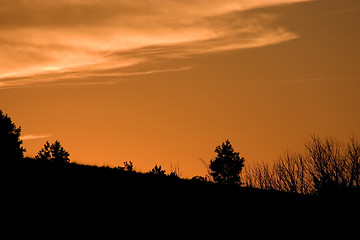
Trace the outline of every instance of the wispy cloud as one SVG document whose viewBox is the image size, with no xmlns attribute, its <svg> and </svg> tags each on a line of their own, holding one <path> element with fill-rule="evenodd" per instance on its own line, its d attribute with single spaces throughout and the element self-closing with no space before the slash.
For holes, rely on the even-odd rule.
<svg viewBox="0 0 360 240">
<path fill-rule="evenodd" d="M 358 12 L 360 11 L 360 8 L 352 8 L 350 9 L 345 9 L 329 12 L 323 15 L 324 16 L 328 17 L 331 16 L 344 14 Z"/>
<path fill-rule="evenodd" d="M 359 81 L 359 78 L 355 77 L 315 77 L 313 78 L 305 78 L 291 79 L 275 81 L 270 81 L 256 82 L 256 84 L 267 85 L 290 85 L 288 86 L 294 85 L 307 84 L 311 84 L 321 82 L 338 82 L 355 81 Z"/>
<path fill-rule="evenodd" d="M 145 0 L 140 2 L 129 0 L 115 0 L 111 1 L 89 0 L 41 1 L 36 0 L 18 1 L 2 0 L 0 19 L 0 89 L 45 84 L 53 84 L 64 80 L 79 79 L 100 74 L 119 77 L 129 75 L 166 71 L 157 68 L 154 63 L 172 58 L 179 58 L 214 52 L 245 48 L 261 47 L 294 39 L 297 35 L 275 24 L 276 16 L 246 12 L 251 9 L 307 1 L 309 0 L 203 0 Z M 180 66 L 177 70 L 181 71 L 188 67 Z"/>
<path fill-rule="evenodd" d="M 38 74 L 33 76 L 10 78 L 12 79 L 4 79 L 7 81 L 0 82 L 0 89 L 7 89 L 20 88 L 32 86 L 81 86 L 104 85 L 110 85 L 125 81 L 122 77 L 153 74 L 169 72 L 185 71 L 191 69 L 191 66 L 185 66 L 183 67 L 173 68 L 153 69 L 145 71 L 131 71 L 125 72 L 120 70 L 111 72 L 95 71 L 88 71 L 68 72 L 58 73 Z M 97 80 L 97 78 L 101 78 L 101 80 Z"/>
<path fill-rule="evenodd" d="M 28 134 L 30 135 L 25 135 L 20 137 L 21 140 L 28 140 L 41 139 L 51 137 L 51 134 L 44 134 L 36 135 Z"/>
</svg>

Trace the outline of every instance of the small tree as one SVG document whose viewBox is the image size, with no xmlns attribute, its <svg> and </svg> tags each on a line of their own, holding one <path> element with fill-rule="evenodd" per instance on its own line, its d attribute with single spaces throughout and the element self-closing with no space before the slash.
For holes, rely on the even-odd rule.
<svg viewBox="0 0 360 240">
<path fill-rule="evenodd" d="M 311 193 L 313 190 L 312 178 L 308 172 L 308 167 L 305 158 L 302 154 L 296 153 L 292 153 L 288 152 L 281 156 L 278 161 L 274 163 L 273 170 L 273 180 L 275 189 L 278 190 L 304 194 Z"/>
<path fill-rule="evenodd" d="M 20 138 L 21 131 L 21 127 L 17 128 L 15 124 L 12 122 L 10 117 L 9 117 L 0 110 L 0 160 L 19 160 L 23 158 L 23 152 L 25 152 L 25 149 L 21 146 L 22 142 Z"/>
<path fill-rule="evenodd" d="M 317 192 L 332 192 L 348 190 L 354 188 L 359 190 L 360 174 L 360 143 L 356 138 L 352 137 L 347 145 L 333 138 L 326 138 L 322 139 L 317 136 L 312 136 L 310 142 L 306 145 L 309 169 L 311 175 Z"/>
<path fill-rule="evenodd" d="M 132 172 L 133 170 L 133 166 L 134 168 L 132 161 L 127 162 L 128 161 L 123 162 L 124 167 L 119 166 L 115 168 L 121 170 L 121 171 L 125 171 Z"/>
<path fill-rule="evenodd" d="M 245 161 L 243 157 L 239 157 L 239 152 L 235 152 L 228 139 L 226 142 L 221 145 L 216 147 L 215 152 L 217 153 L 217 157 L 213 160 L 210 161 L 209 167 L 211 171 L 210 173 L 213 178 L 215 182 L 219 183 L 228 184 L 240 184 L 240 175 L 241 171 L 244 166 Z"/>
<path fill-rule="evenodd" d="M 275 189 L 274 178 L 274 173 L 273 168 L 271 168 L 268 164 L 264 163 L 258 163 L 251 166 L 246 166 L 243 173 L 243 180 L 246 187 L 258 188 L 262 189 L 269 190 Z"/>
<path fill-rule="evenodd" d="M 350 170 L 351 168 L 350 173 L 349 186 L 353 188 L 355 187 L 358 188 L 360 187 L 360 141 L 354 137 L 353 137 L 349 139 L 351 140 L 350 141 L 347 146 L 347 160 Z"/>
<path fill-rule="evenodd" d="M 163 170 L 161 169 L 161 165 L 157 166 L 159 165 L 155 165 L 155 166 L 150 172 L 151 174 L 158 175 L 163 175 L 164 177 L 165 173 L 165 170 Z"/>
<path fill-rule="evenodd" d="M 349 191 L 360 192 L 360 141 L 353 137 L 346 143 L 330 137 L 323 138 L 313 135 L 308 143 L 305 144 L 306 149 L 305 153 L 287 153 L 278 159 L 271 167 L 267 164 L 258 164 L 251 167 L 247 166 L 244 171 L 243 177 L 245 186 L 263 189 L 270 189 L 305 194 L 313 194 L 311 193 L 323 194 L 344 193 Z"/>
<path fill-rule="evenodd" d="M 336 191 L 347 188 L 349 184 L 350 170 L 349 165 L 347 162 L 348 159 L 345 154 L 344 147 L 341 142 L 338 141 L 334 138 L 328 138 L 322 139 L 317 136 L 311 136 L 311 140 L 306 146 L 308 158 L 309 170 L 311 175 L 313 179 L 314 185 L 318 192 L 327 192 Z"/>
<path fill-rule="evenodd" d="M 131 172 L 132 172 L 134 167 L 132 161 L 127 162 L 127 161 L 123 163 L 124 165 L 125 170 Z"/>
<path fill-rule="evenodd" d="M 69 153 L 62 147 L 59 141 L 55 141 L 55 143 L 51 144 L 47 141 L 44 146 L 38 153 L 35 158 L 41 160 L 47 160 L 57 164 L 62 164 L 67 163 L 70 161 L 69 157 Z"/>
</svg>

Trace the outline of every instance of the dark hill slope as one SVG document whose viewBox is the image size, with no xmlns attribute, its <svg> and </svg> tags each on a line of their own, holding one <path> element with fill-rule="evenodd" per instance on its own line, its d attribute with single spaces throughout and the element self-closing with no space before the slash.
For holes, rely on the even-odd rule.
<svg viewBox="0 0 360 240">
<path fill-rule="evenodd" d="M 184 214 L 190 216 L 201 216 L 205 214 L 242 214 L 246 212 L 257 213 L 271 212 L 278 214 L 300 211 L 307 205 L 317 202 L 311 197 L 281 192 L 255 189 L 190 180 L 169 176 L 161 176 L 145 173 L 129 172 L 114 168 L 83 165 L 73 163 L 64 165 L 55 165 L 49 162 L 30 159 L 4 164 L 1 171 L 3 186 L 3 194 L 12 204 L 16 203 L 20 206 L 41 210 L 48 209 L 64 209 L 100 211 L 110 212 L 133 211 L 147 212 L 151 214 Z"/>
</svg>

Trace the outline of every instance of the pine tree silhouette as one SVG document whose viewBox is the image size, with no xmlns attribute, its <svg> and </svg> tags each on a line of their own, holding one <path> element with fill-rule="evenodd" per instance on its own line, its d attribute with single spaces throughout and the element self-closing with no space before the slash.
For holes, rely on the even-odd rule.
<svg viewBox="0 0 360 240">
<path fill-rule="evenodd" d="M 22 142 L 20 138 L 21 131 L 21 127 L 17 128 L 15 124 L 11 121 L 11 119 L 7 114 L 3 114 L 3 113 L 0 109 L 0 160 L 18 160 L 23 159 L 23 154 L 26 150 L 21 146 Z"/>
<path fill-rule="evenodd" d="M 217 157 L 213 160 L 211 160 L 209 165 L 210 173 L 213 178 L 215 182 L 219 183 L 228 184 L 236 184 L 240 183 L 240 173 L 244 165 L 244 158 L 240 158 L 238 152 L 235 152 L 229 140 L 225 140 L 227 141 L 221 145 L 216 147 L 215 152 L 217 153 Z"/>
<path fill-rule="evenodd" d="M 52 162 L 53 163 L 58 164 L 62 164 L 67 163 L 70 161 L 69 156 L 70 155 L 61 145 L 59 141 L 55 141 L 54 143 L 50 145 L 51 144 L 47 141 L 44 145 L 44 146 L 38 153 L 35 158 L 41 160 L 47 160 Z"/>
</svg>

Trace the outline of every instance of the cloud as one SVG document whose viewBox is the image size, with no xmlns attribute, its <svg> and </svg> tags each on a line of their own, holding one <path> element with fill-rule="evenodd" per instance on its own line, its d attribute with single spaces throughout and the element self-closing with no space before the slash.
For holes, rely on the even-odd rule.
<svg viewBox="0 0 360 240">
<path fill-rule="evenodd" d="M 329 12 L 323 15 L 323 16 L 330 17 L 328 16 L 340 15 L 350 13 L 359 12 L 360 10 L 360 8 L 352 8 L 350 9 L 345 9 L 334 11 Z"/>
<path fill-rule="evenodd" d="M 27 135 L 25 135 L 19 138 L 22 140 L 28 140 L 41 139 L 51 137 L 51 134 L 34 135 L 31 134 Z"/>
<path fill-rule="evenodd" d="M 159 73 L 172 72 L 184 71 L 188 70 L 192 68 L 191 66 L 182 66 L 184 67 L 173 68 L 169 68 L 155 69 L 144 71 L 121 71 L 121 70 L 110 72 L 104 72 L 103 70 L 95 71 L 94 70 L 73 72 L 63 72 L 55 73 L 51 72 L 46 74 L 38 74 L 34 76 L 21 77 L 9 78 L 4 81 L 0 82 L 0 89 L 9 89 L 26 87 L 33 86 L 81 86 L 104 85 L 109 85 L 116 84 L 123 81 L 122 77 L 141 75 L 155 74 Z M 97 80 L 100 78 L 102 80 Z"/>
<path fill-rule="evenodd" d="M 111 73 L 119 76 L 144 72 L 159 72 L 154 63 L 173 58 L 179 58 L 221 51 L 265 46 L 291 40 L 297 35 L 275 24 L 276 16 L 265 14 L 246 12 L 251 9 L 307 1 L 303 0 L 188 0 L 179 1 L 173 0 L 146 0 L 142 1 L 122 0 L 105 1 L 95 0 L 67 0 L 59 1 L 37 0 L 17 1 L 3 0 L 0 14 L 0 88 L 18 87 L 44 83 L 49 84 L 66 79 L 80 79 L 91 75 Z M 136 70 L 135 66 L 140 66 L 142 70 Z M 182 70 L 184 66 L 177 68 Z"/>
<path fill-rule="evenodd" d="M 308 84 L 312 84 L 322 82 L 328 82 L 326 83 L 335 82 L 342 82 L 342 83 L 346 82 L 355 81 L 359 81 L 360 79 L 360 78 L 356 77 L 347 77 L 343 76 L 345 77 L 323 77 L 303 78 L 291 79 L 283 80 L 271 81 L 267 81 L 257 82 L 257 84 L 266 85 L 289 85 L 287 86 L 295 85 Z"/>
</svg>

